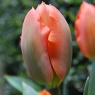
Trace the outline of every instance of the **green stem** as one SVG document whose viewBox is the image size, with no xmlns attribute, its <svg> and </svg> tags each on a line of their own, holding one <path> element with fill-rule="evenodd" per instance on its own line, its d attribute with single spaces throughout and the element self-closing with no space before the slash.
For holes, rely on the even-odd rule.
<svg viewBox="0 0 95 95">
<path fill-rule="evenodd" d="M 61 95 L 60 88 L 59 86 L 58 88 L 56 88 L 50 89 L 51 95 Z"/>
<path fill-rule="evenodd" d="M 88 91 L 88 95 L 95 95 L 95 63 L 92 63 L 92 69 L 90 74 L 89 83 Z"/>
<path fill-rule="evenodd" d="M 64 83 L 63 81 L 60 86 L 60 89 L 61 95 L 63 95 L 63 89 L 64 91 L 63 87 Z"/>
</svg>

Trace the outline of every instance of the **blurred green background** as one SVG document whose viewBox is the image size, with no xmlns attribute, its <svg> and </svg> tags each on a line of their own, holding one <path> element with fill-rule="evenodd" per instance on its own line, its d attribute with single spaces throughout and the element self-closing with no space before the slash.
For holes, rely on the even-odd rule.
<svg viewBox="0 0 95 95">
<path fill-rule="evenodd" d="M 27 78 L 29 78 L 29 77 L 25 68 L 21 52 L 20 45 L 20 40 L 21 30 L 24 18 L 26 14 L 32 7 L 36 8 L 38 4 L 39 4 L 43 1 L 41 0 L 0 0 L 0 95 L 21 95 L 21 93 L 11 86 L 4 78 L 5 75 L 10 75 L 19 76 Z M 73 42 L 73 55 L 72 66 L 70 72 L 65 81 L 66 85 L 65 91 L 67 91 L 68 95 L 83 95 L 83 91 L 85 82 L 87 77 L 89 74 L 90 67 L 91 61 L 87 59 L 83 56 L 79 50 L 78 46 L 75 40 L 74 22 L 75 22 L 76 15 L 83 0 L 42 0 L 46 3 L 49 4 L 49 3 L 57 7 L 64 16 L 69 24 L 71 30 Z M 84 0 L 90 3 L 95 4 L 95 0 Z"/>
</svg>

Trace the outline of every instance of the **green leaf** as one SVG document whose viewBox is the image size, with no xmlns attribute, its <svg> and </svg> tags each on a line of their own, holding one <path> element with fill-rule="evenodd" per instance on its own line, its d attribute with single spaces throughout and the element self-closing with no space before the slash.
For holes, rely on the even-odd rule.
<svg viewBox="0 0 95 95">
<path fill-rule="evenodd" d="M 91 71 L 89 77 L 89 82 L 88 91 L 88 95 L 95 95 L 95 64 L 93 59 L 92 63 L 93 61 Z"/>
<path fill-rule="evenodd" d="M 89 83 L 89 78 L 88 76 L 85 84 L 85 86 L 83 95 L 88 95 L 88 91 Z"/>
<path fill-rule="evenodd" d="M 23 93 L 23 88 L 22 84 L 23 82 L 32 87 L 36 90 L 38 91 L 43 89 L 42 88 L 32 81 L 28 79 L 23 78 L 23 77 L 9 76 L 5 76 L 5 79 L 14 87 L 22 93 Z"/>
<path fill-rule="evenodd" d="M 25 83 L 21 83 L 23 84 L 23 95 L 39 95 L 33 88 Z"/>
</svg>

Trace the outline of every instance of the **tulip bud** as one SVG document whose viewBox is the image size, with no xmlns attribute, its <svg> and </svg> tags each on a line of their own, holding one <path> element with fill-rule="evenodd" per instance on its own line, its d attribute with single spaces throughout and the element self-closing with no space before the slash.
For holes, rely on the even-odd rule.
<svg viewBox="0 0 95 95">
<path fill-rule="evenodd" d="M 22 29 L 21 42 L 21 47 L 24 60 L 25 63 L 30 75 L 34 80 L 51 88 L 55 88 L 55 87 L 59 86 L 62 81 L 66 76 L 69 70 L 71 65 L 72 53 L 72 42 L 70 30 L 68 25 L 66 21 L 62 15 L 55 7 L 51 5 L 46 5 L 43 1 L 42 4 L 38 6 L 36 10 L 33 8 L 28 12 L 25 18 Z"/>
<path fill-rule="evenodd" d="M 76 35 L 76 39 L 78 43 L 80 49 L 84 56 L 88 58 L 95 58 L 95 6 L 91 4 L 85 3 L 87 2 L 83 2 L 82 5 L 81 5 L 76 18 L 75 24 L 75 28 L 76 32 L 75 31 Z"/>
</svg>

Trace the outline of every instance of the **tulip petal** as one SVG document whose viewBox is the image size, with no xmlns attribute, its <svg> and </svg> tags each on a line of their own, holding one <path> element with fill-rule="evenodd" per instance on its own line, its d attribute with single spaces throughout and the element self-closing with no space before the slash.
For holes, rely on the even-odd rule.
<svg viewBox="0 0 95 95">
<path fill-rule="evenodd" d="M 71 52 L 72 50 L 70 30 L 68 25 L 67 23 L 61 14 L 54 6 L 50 5 L 46 5 L 43 3 L 36 8 L 38 9 L 36 9 L 39 14 L 40 15 L 43 22 L 45 24 L 51 29 L 48 39 L 48 48 L 49 56 L 51 61 L 52 67 L 54 70 L 54 71 L 60 79 L 61 80 L 60 83 L 66 75 L 70 67 L 71 63 Z"/>
<path fill-rule="evenodd" d="M 27 67 L 29 72 L 33 79 L 35 79 L 37 81 L 44 83 L 48 85 L 52 85 L 51 84 L 53 77 L 53 73 L 52 68 L 50 62 L 50 60 L 48 56 L 47 49 L 45 46 L 47 44 L 44 40 L 43 42 L 43 39 L 47 39 L 50 31 L 50 29 L 46 26 L 44 24 L 43 28 L 40 22 L 40 17 L 37 13 L 36 10 L 32 9 L 31 9 L 26 16 L 24 22 L 23 26 L 22 31 L 21 46 L 23 55 L 24 56 L 24 60 L 26 64 L 26 68 Z"/>
<path fill-rule="evenodd" d="M 45 25 L 49 26 L 49 20 L 50 22 L 49 13 L 49 5 L 46 5 L 43 1 L 42 4 L 38 6 L 36 10 L 41 17 L 42 21 Z"/>
<path fill-rule="evenodd" d="M 50 15 L 50 22 L 49 26 L 51 30 L 48 40 L 48 50 L 51 61 L 52 66 L 54 70 L 60 79 L 62 81 L 65 77 L 71 65 L 72 48 L 71 42 L 71 38 L 70 31 L 69 27 L 67 23 L 61 14 L 56 8 L 51 5 L 49 5 L 50 12 L 49 17 Z"/>
</svg>

